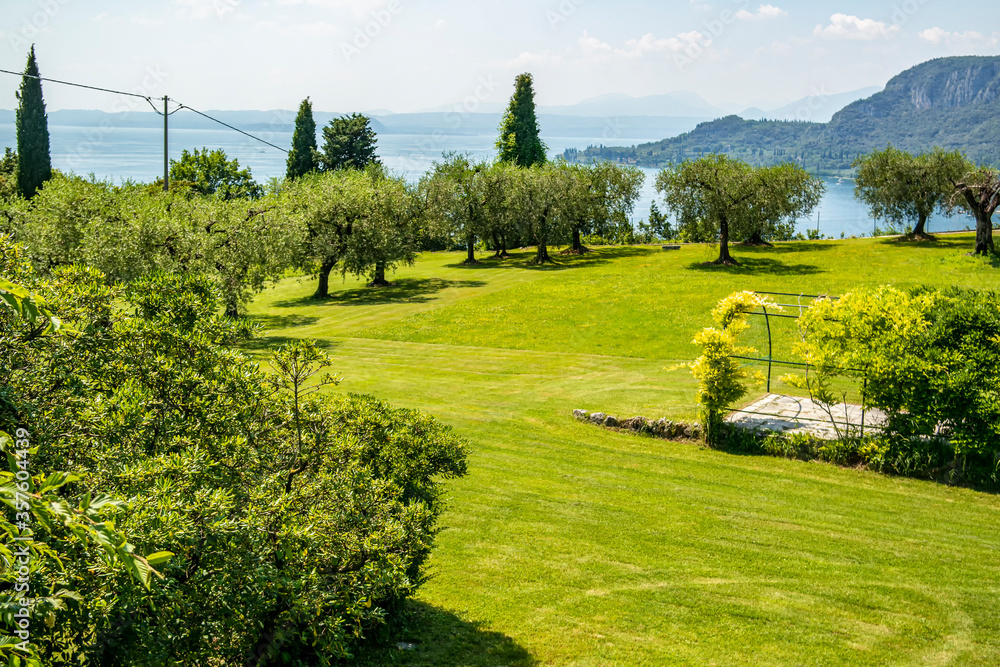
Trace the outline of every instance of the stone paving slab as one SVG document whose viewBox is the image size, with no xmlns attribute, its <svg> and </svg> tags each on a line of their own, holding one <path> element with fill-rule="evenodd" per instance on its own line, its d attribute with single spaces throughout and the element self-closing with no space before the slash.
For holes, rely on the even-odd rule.
<svg viewBox="0 0 1000 667">
<path fill-rule="evenodd" d="M 741 428 L 784 433 L 807 433 L 822 439 L 836 439 L 838 429 L 843 433 L 849 430 L 856 433 L 861 432 L 862 410 L 860 405 L 839 403 L 831 407 L 831 412 L 837 423 L 836 429 L 831 422 L 831 415 L 819 404 L 809 399 L 772 394 L 768 394 L 759 400 L 744 408 L 745 412 L 733 412 L 725 420 Z M 864 433 L 869 433 L 884 423 L 886 415 L 878 410 L 870 409 L 864 412 Z"/>
</svg>

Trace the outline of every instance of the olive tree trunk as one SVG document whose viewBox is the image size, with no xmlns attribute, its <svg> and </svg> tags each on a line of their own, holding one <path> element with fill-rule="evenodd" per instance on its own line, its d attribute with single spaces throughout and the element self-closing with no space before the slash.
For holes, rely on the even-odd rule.
<svg viewBox="0 0 1000 667">
<path fill-rule="evenodd" d="M 729 266 L 737 266 L 740 264 L 730 255 L 729 248 L 729 227 L 727 218 L 722 217 L 720 227 L 720 253 L 718 259 L 711 264 Z"/>
<path fill-rule="evenodd" d="M 314 298 L 324 298 L 328 297 L 329 291 L 329 277 L 332 270 L 336 264 L 336 258 L 332 256 L 328 256 L 323 259 L 319 272 L 319 280 L 316 292 L 314 294 Z"/>
</svg>

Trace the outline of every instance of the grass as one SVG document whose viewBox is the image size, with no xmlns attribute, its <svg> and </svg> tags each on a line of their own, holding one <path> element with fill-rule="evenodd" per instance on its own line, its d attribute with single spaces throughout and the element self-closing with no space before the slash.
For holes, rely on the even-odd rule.
<svg viewBox="0 0 1000 667">
<path fill-rule="evenodd" d="M 432 253 L 398 272 L 397 286 L 371 291 L 348 279 L 325 301 L 310 300 L 313 283 L 290 278 L 259 297 L 251 311 L 269 330 L 252 351 L 258 354 L 291 337 L 315 337 L 329 349 L 346 380 L 338 390 L 367 393 L 438 416 L 471 442 L 470 476 L 449 483 L 450 506 L 405 636 L 413 650 L 388 649 L 370 658 L 370 664 L 432 665 L 891 664 L 1000 664 L 1000 560 L 1000 499 L 992 495 L 816 463 L 737 455 L 591 427 L 571 419 L 572 408 L 681 420 L 694 418 L 694 383 L 686 369 L 674 366 L 695 356 L 692 334 L 710 323 L 709 312 L 718 299 L 738 289 L 838 294 L 864 284 L 953 284 L 998 289 L 1000 274 L 991 263 L 964 256 L 972 237 L 951 236 L 921 245 L 868 240 L 779 244 L 776 248 L 737 248 L 740 268 L 703 267 L 713 248 L 607 248 L 582 257 L 559 257 L 556 267 L 529 268 L 529 252 L 467 268 L 458 253 Z"/>
</svg>

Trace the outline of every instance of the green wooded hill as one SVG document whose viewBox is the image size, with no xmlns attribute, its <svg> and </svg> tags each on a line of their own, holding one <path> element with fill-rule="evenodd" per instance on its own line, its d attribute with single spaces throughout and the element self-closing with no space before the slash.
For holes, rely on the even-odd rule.
<svg viewBox="0 0 1000 667">
<path fill-rule="evenodd" d="M 753 121 L 731 116 L 700 124 L 691 132 L 657 142 L 629 147 L 592 146 L 584 151 L 569 150 L 564 154 L 567 160 L 584 162 L 606 159 L 656 167 L 713 152 L 720 152 L 760 165 L 793 160 L 816 174 L 846 175 L 856 156 L 890 144 L 911 152 L 925 152 L 937 146 L 961 150 L 977 163 L 1000 164 L 1000 57 L 961 56 L 935 59 L 909 69 L 890 80 L 883 91 L 844 107 L 827 124 L 789 121 Z"/>
</svg>

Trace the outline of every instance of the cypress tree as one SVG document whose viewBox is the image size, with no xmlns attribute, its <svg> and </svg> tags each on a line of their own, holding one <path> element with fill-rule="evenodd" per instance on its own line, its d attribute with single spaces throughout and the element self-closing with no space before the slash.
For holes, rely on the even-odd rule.
<svg viewBox="0 0 1000 667">
<path fill-rule="evenodd" d="M 19 103 L 16 115 L 16 130 L 18 161 L 18 190 L 23 197 L 31 198 L 44 183 L 52 177 L 49 136 L 41 83 L 33 45 L 32 45 L 18 96 Z"/>
<path fill-rule="evenodd" d="M 316 125 L 313 115 L 311 102 L 308 97 L 301 103 L 295 122 L 295 127 L 292 140 L 292 148 L 288 155 L 286 175 L 288 179 L 294 179 L 318 169 L 317 152 Z"/>
<path fill-rule="evenodd" d="M 499 130 L 500 134 L 496 143 L 499 161 L 514 164 L 521 167 L 528 167 L 546 162 L 546 147 L 539 137 L 539 129 L 535 109 L 532 74 L 527 73 L 516 76 L 514 93 L 504 115 Z"/>
</svg>

